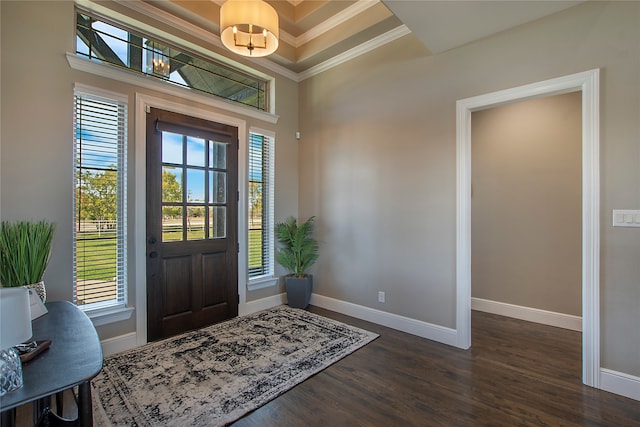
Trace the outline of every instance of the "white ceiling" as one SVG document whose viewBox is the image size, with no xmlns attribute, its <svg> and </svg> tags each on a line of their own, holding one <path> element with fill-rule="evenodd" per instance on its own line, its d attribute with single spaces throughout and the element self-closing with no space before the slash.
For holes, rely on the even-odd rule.
<svg viewBox="0 0 640 427">
<path fill-rule="evenodd" d="M 432 54 L 437 54 L 525 23 L 550 15 L 578 4 L 583 1 L 566 1 L 562 0 L 552 1 L 531 0 L 519 1 L 489 1 L 485 0 L 465 1 L 429 1 L 383 0 L 384 4 L 422 41 Z"/>
</svg>

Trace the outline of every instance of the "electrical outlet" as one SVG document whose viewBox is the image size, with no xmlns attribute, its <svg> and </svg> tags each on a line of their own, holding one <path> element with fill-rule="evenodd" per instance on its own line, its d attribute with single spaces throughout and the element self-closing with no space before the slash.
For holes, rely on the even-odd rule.
<svg viewBox="0 0 640 427">
<path fill-rule="evenodd" d="M 379 291 L 378 294 L 378 302 L 383 303 L 385 303 L 385 292 Z"/>
</svg>

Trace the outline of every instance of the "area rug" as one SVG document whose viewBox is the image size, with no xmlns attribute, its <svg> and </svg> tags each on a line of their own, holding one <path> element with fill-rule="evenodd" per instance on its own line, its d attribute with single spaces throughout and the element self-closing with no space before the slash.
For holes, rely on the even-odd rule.
<svg viewBox="0 0 640 427">
<path fill-rule="evenodd" d="M 379 335 L 302 310 L 281 306 L 241 317 L 105 358 L 102 372 L 92 381 L 94 423 L 98 426 L 214 426 L 228 424 L 259 407 L 308 378 L 375 339 Z"/>
</svg>

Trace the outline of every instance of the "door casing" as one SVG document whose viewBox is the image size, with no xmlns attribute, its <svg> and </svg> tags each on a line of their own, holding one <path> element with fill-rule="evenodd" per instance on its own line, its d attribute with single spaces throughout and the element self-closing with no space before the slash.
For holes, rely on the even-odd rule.
<svg viewBox="0 0 640 427">
<path fill-rule="evenodd" d="M 134 212 L 130 219 L 133 223 L 130 245 L 134 250 L 134 268 L 130 269 L 129 283 L 135 283 L 135 312 L 136 332 L 127 335 L 127 339 L 119 341 L 118 347 L 123 350 L 146 344 L 147 340 L 146 255 L 146 155 L 146 111 L 152 107 L 187 115 L 228 125 L 238 127 L 238 137 L 240 141 L 238 153 L 238 185 L 240 201 L 246 200 L 246 151 L 247 125 L 245 120 L 198 108 L 178 102 L 168 100 L 145 94 L 137 93 L 135 97 L 135 152 L 144 154 L 134 156 L 133 161 L 134 172 L 131 177 L 134 196 L 133 205 Z M 241 249 L 238 255 L 238 291 L 239 297 L 238 312 L 240 316 L 249 312 L 246 297 L 246 286 L 242 285 L 247 283 L 246 243 L 247 239 L 246 225 L 247 221 L 246 203 L 239 202 L 238 207 L 238 241 Z"/>
<path fill-rule="evenodd" d="M 456 221 L 456 321 L 457 347 L 468 349 L 471 345 L 471 113 L 511 102 L 578 91 L 582 93 L 582 317 L 582 376 L 584 385 L 599 388 L 600 355 L 599 268 L 600 263 L 599 230 L 600 225 L 599 212 L 600 206 L 599 181 L 599 68 L 579 73 L 456 101 L 457 198 Z"/>
</svg>

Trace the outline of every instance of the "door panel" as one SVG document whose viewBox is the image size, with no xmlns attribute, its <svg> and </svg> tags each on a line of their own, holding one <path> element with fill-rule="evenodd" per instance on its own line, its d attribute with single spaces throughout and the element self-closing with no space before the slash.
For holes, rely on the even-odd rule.
<svg viewBox="0 0 640 427">
<path fill-rule="evenodd" d="M 162 287 L 164 291 L 163 306 L 163 314 L 166 316 L 173 316 L 191 312 L 191 295 L 192 291 L 191 286 L 191 256 L 183 256 L 181 257 L 163 258 L 162 276 L 163 280 Z"/>
<path fill-rule="evenodd" d="M 238 308 L 237 287 L 237 179 L 237 155 L 238 149 L 237 128 L 152 108 L 147 117 L 147 270 L 148 338 L 151 341 L 210 324 L 236 316 Z"/>
<path fill-rule="evenodd" d="M 225 295 L 225 287 L 220 285 L 226 280 L 225 273 L 225 267 L 227 260 L 225 255 L 212 253 L 214 254 L 203 254 L 202 265 L 203 299 L 202 299 L 204 308 L 219 304 L 227 299 L 227 295 Z"/>
</svg>

